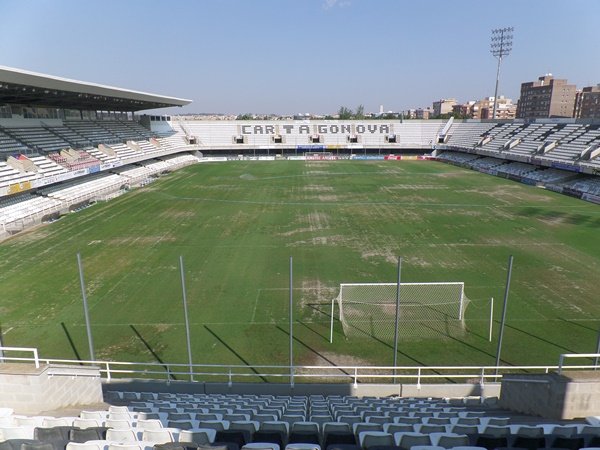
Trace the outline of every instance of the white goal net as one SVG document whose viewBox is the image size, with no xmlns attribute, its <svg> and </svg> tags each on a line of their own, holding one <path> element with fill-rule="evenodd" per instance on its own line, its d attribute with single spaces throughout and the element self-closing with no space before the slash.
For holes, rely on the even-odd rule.
<svg viewBox="0 0 600 450">
<path fill-rule="evenodd" d="M 400 339 L 417 339 L 442 335 L 454 336 L 464 332 L 464 314 L 468 301 L 464 293 L 464 282 L 435 282 L 433 283 L 401 283 L 399 293 L 398 327 Z M 386 341 L 393 340 L 395 332 L 396 302 L 398 287 L 397 283 L 362 283 L 358 284 L 341 284 L 338 297 L 332 300 L 331 309 L 331 342 L 333 338 L 334 305 L 336 301 L 339 309 L 339 317 L 345 337 L 358 336 L 370 337 Z"/>
</svg>

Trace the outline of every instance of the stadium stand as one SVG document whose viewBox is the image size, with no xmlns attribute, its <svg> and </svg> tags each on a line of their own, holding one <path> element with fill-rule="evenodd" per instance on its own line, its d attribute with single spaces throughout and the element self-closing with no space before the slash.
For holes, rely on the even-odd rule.
<svg viewBox="0 0 600 450">
<path fill-rule="evenodd" d="M 242 448 L 331 449 L 443 449 L 464 450 L 504 448 L 562 448 L 567 449 L 594 448 L 600 441 L 600 428 L 583 419 L 566 421 L 554 421 L 511 413 L 489 404 L 478 397 L 435 398 L 328 395 L 209 394 L 199 393 L 141 392 L 108 390 L 105 395 L 109 405 L 103 409 L 93 411 L 81 410 L 77 417 L 29 416 L 19 415 L 7 408 L 1 418 L 0 433 L 0 448 L 11 449 L 28 442 L 37 446 L 48 445 L 49 450 L 69 449 L 112 448 L 129 445 L 142 449 L 209 448 L 238 449 Z M 282 421 L 284 415 L 308 416 L 330 416 L 329 422 Z M 232 415 L 239 411 L 248 411 L 247 420 L 231 421 L 224 419 L 225 414 Z M 351 424 L 342 419 L 351 415 L 359 416 L 363 422 Z M 169 426 L 178 422 L 192 427 L 182 428 Z M 276 418 L 271 421 L 261 421 L 265 415 Z M 204 417 L 211 415 L 217 419 L 208 420 Z"/>
</svg>

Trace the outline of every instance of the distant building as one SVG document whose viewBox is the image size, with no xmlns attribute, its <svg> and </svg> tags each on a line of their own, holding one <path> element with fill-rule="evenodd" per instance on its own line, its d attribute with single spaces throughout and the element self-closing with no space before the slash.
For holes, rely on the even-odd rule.
<svg viewBox="0 0 600 450">
<path fill-rule="evenodd" d="M 581 91 L 577 93 L 577 97 L 575 111 L 575 117 L 580 118 L 600 118 L 600 84 L 594 86 L 584 87 Z"/>
<path fill-rule="evenodd" d="M 455 114 L 464 117 L 475 119 L 491 119 L 493 115 L 494 97 L 486 97 L 478 101 L 469 101 L 463 104 L 457 104 L 453 106 L 452 111 Z M 512 103 L 512 100 L 499 95 L 497 103 L 496 119 L 514 119 L 516 115 L 516 105 Z"/>
<path fill-rule="evenodd" d="M 512 100 L 503 96 L 499 96 L 496 105 L 496 119 L 500 120 L 513 119 L 516 117 L 517 109 L 517 105 L 513 104 Z M 491 97 L 487 97 L 477 102 L 478 113 L 478 117 L 474 117 L 472 118 L 489 119 L 493 119 L 494 97 Z"/>
<path fill-rule="evenodd" d="M 437 101 L 433 102 L 433 115 L 437 117 L 438 116 L 451 113 L 453 110 L 453 106 L 457 104 L 456 99 L 452 98 L 447 99 L 441 99 Z"/>
<path fill-rule="evenodd" d="M 429 108 L 424 108 L 426 109 L 421 108 L 417 108 L 415 111 L 415 118 L 417 119 L 428 120 L 433 114 L 431 109 Z"/>
<path fill-rule="evenodd" d="M 575 104 L 576 90 L 576 86 L 568 84 L 566 79 L 554 79 L 552 75 L 548 74 L 538 78 L 537 81 L 521 83 L 521 93 L 517 109 L 517 118 L 566 118 L 573 117 Z"/>
</svg>

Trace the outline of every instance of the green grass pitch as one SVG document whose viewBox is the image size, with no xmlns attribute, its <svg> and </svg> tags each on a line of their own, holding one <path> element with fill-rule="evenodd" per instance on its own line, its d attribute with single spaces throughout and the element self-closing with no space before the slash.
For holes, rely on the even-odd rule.
<svg viewBox="0 0 600 450">
<path fill-rule="evenodd" d="M 83 261 L 97 359 L 187 363 L 178 256 L 184 258 L 194 362 L 210 364 L 288 364 L 288 308 L 289 256 L 293 256 L 295 363 L 307 365 L 352 364 L 390 365 L 393 360 L 391 344 L 366 337 L 345 339 L 337 322 L 333 344 L 329 344 L 329 303 L 343 282 L 395 282 L 397 254 L 403 257 L 402 280 L 407 282 L 464 281 L 468 299 L 465 333 L 459 336 L 402 338 L 399 347 L 400 365 L 493 365 L 509 254 L 515 255 L 502 359 L 508 365 L 556 364 L 560 353 L 595 351 L 600 319 L 600 207 L 555 193 L 433 161 L 323 162 L 278 161 L 201 164 L 185 168 L 111 201 L 98 204 L 0 244 L 0 323 L 4 345 L 38 347 L 43 357 L 88 359 L 88 353 L 76 257 L 80 251 Z M 495 325 L 493 342 L 487 341 L 490 297 L 495 299 Z"/>
</svg>

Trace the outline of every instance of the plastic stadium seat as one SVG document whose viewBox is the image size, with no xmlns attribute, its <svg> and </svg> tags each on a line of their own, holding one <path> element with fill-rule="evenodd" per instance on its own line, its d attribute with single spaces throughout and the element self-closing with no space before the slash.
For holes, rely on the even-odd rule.
<svg viewBox="0 0 600 450">
<path fill-rule="evenodd" d="M 518 434 L 515 438 L 511 446 L 514 447 L 525 448 L 529 450 L 537 450 L 538 448 L 542 448 L 546 447 L 546 438 L 543 436 L 534 436 L 524 435 Z"/>
<path fill-rule="evenodd" d="M 251 437 L 258 430 L 260 425 L 259 422 L 247 420 L 243 421 L 231 421 L 229 425 L 229 430 L 233 430 L 248 431 Z"/>
<path fill-rule="evenodd" d="M 319 444 L 311 443 L 289 443 L 285 448 L 285 450 L 321 450 L 321 448 Z"/>
<path fill-rule="evenodd" d="M 169 420 L 167 423 L 167 427 L 169 428 L 184 429 L 190 429 L 194 428 L 194 424 L 192 421 L 188 420 Z M 138 423 L 138 427 L 139 429 L 139 425 Z"/>
<path fill-rule="evenodd" d="M 458 446 L 456 447 L 455 447 L 451 450 L 487 450 L 483 447 L 471 446 Z"/>
<path fill-rule="evenodd" d="M 181 430 L 179 436 L 179 442 L 192 442 L 199 445 L 204 445 L 209 444 L 214 441 L 216 434 L 216 430 L 212 429 L 204 429 L 196 428 L 198 429 L 186 430 Z"/>
<path fill-rule="evenodd" d="M 487 448 L 485 449 L 489 450 L 493 450 L 499 447 L 507 447 L 508 443 L 507 435 L 503 436 L 497 435 L 482 434 L 477 437 L 476 441 L 475 446 Z"/>
<path fill-rule="evenodd" d="M 217 420 L 202 420 L 198 422 L 198 428 L 211 428 L 217 431 L 220 431 L 228 429 L 229 425 L 229 421 Z"/>
<path fill-rule="evenodd" d="M 253 443 L 269 443 L 278 445 L 279 448 L 283 448 L 286 437 L 281 431 L 263 431 L 259 430 L 254 434 L 253 439 Z"/>
<path fill-rule="evenodd" d="M 353 431 L 357 438 L 358 439 L 361 432 L 368 431 L 383 431 L 383 426 L 380 424 L 362 422 L 360 423 L 356 423 L 352 425 Z"/>
<path fill-rule="evenodd" d="M 555 436 L 549 436 L 547 440 L 553 448 L 563 448 L 571 450 L 578 450 L 581 448 L 585 447 L 585 440 L 584 436 L 578 435 L 580 436 L 564 436 L 559 435 Z"/>
<path fill-rule="evenodd" d="M 500 437 L 504 436 L 505 437 L 510 435 L 511 434 L 511 430 L 509 426 L 486 426 L 482 432 L 480 434 L 488 436 L 495 436 Z"/>
<path fill-rule="evenodd" d="M 257 442 L 253 443 L 250 443 L 243 446 L 241 450 L 280 450 L 281 446 L 275 443 L 267 442 Z"/>
<path fill-rule="evenodd" d="M 361 450 L 361 449 L 358 445 L 354 444 L 332 444 L 328 446 L 327 445 L 326 450 Z"/>
<path fill-rule="evenodd" d="M 288 444 L 302 444 L 300 443 L 309 444 L 320 444 L 320 434 L 316 432 L 304 431 L 294 431 L 289 435 Z"/>
<path fill-rule="evenodd" d="M 0 450 L 21 450 L 23 447 L 28 446 L 27 448 L 33 448 L 30 446 L 37 446 L 42 445 L 45 447 L 39 450 L 55 450 L 51 443 L 44 443 L 40 441 L 32 439 L 8 439 L 0 443 Z"/>
<path fill-rule="evenodd" d="M 73 427 L 82 429 L 87 428 L 101 427 L 103 425 L 103 421 L 98 420 L 94 419 L 86 419 L 76 418 L 73 422 Z"/>
<path fill-rule="evenodd" d="M 436 445 L 447 449 L 458 446 L 469 446 L 470 442 L 469 438 L 466 434 L 446 433 L 432 433 L 431 437 L 432 441 Z"/>
<path fill-rule="evenodd" d="M 130 428 L 133 426 L 131 421 L 130 420 L 120 419 L 106 419 L 104 423 L 104 427 L 105 426 L 108 428 L 123 429 Z"/>
<path fill-rule="evenodd" d="M 578 427 L 576 426 L 566 426 L 557 425 L 552 428 L 551 435 L 556 436 L 570 437 L 579 434 L 578 431 Z"/>
<path fill-rule="evenodd" d="M 110 442 L 107 448 L 107 450 L 144 450 L 143 446 L 137 443 L 132 442 L 126 443 L 120 443 Z"/>
<path fill-rule="evenodd" d="M 106 440 L 113 442 L 138 442 L 138 437 L 136 431 L 132 429 L 120 429 L 108 428 L 106 434 Z"/>
<path fill-rule="evenodd" d="M 381 431 L 364 431 L 359 433 L 359 445 L 364 449 L 368 449 L 375 446 L 394 446 L 395 442 L 394 438 L 392 434 Z"/>
<path fill-rule="evenodd" d="M 335 431 L 328 432 L 324 433 L 323 446 L 327 450 L 330 446 L 351 445 L 357 445 L 357 440 L 355 435 L 353 432 Z"/>
<path fill-rule="evenodd" d="M 320 425 L 315 422 L 298 421 L 291 424 L 291 429 L 290 427 L 291 432 L 305 432 L 320 433 Z M 331 422 L 326 422 L 329 423 Z"/>
<path fill-rule="evenodd" d="M 104 445 L 98 442 L 92 442 L 94 441 L 90 442 L 69 442 L 66 447 L 66 450 L 103 450 L 104 446 Z"/>
<path fill-rule="evenodd" d="M 161 444 L 169 442 L 175 442 L 176 440 L 172 429 L 163 428 L 161 429 L 144 429 L 142 436 L 142 440 L 146 442 L 151 442 L 157 444 Z"/>
<path fill-rule="evenodd" d="M 282 433 L 286 439 L 289 433 L 289 423 L 282 421 L 265 421 L 260 423 L 259 431 L 277 431 Z"/>
<path fill-rule="evenodd" d="M 153 446 L 153 450 L 197 450 L 199 445 L 192 443 L 168 442 L 170 443 L 156 444 Z"/>
<path fill-rule="evenodd" d="M 534 437 L 540 437 L 544 436 L 544 431 L 542 427 L 536 426 L 528 426 L 522 425 L 517 427 L 517 432 L 513 434 L 515 434 L 519 436 Z"/>
<path fill-rule="evenodd" d="M 4 427 L 0 428 L 0 440 L 23 439 L 30 440 L 34 440 L 34 427 L 24 426 L 15 426 L 13 427 Z"/>
<path fill-rule="evenodd" d="M 70 431 L 69 436 L 70 442 L 83 443 L 89 441 L 100 440 L 104 440 L 106 437 L 107 428 L 103 427 L 91 427 L 82 429 L 78 428 L 74 428 Z"/>
<path fill-rule="evenodd" d="M 455 423 L 455 425 L 476 426 L 480 424 L 480 418 L 458 418 Z M 498 424 L 493 424 L 496 425 Z"/>
<path fill-rule="evenodd" d="M 73 427 L 69 426 L 57 426 L 49 428 L 36 427 L 34 430 L 34 439 L 45 442 L 51 443 L 54 447 L 55 450 L 64 450 L 70 438 L 70 433 Z"/>
<path fill-rule="evenodd" d="M 229 442 L 237 444 L 241 448 L 246 444 L 251 441 L 252 436 L 251 433 L 245 430 L 225 430 L 221 431 L 217 431 L 214 441 L 216 443 Z"/>
<path fill-rule="evenodd" d="M 396 445 L 406 450 L 410 450 L 411 446 L 422 445 L 432 445 L 431 439 L 429 435 L 421 433 L 413 432 L 398 432 L 394 433 L 394 437 Z"/>
</svg>

